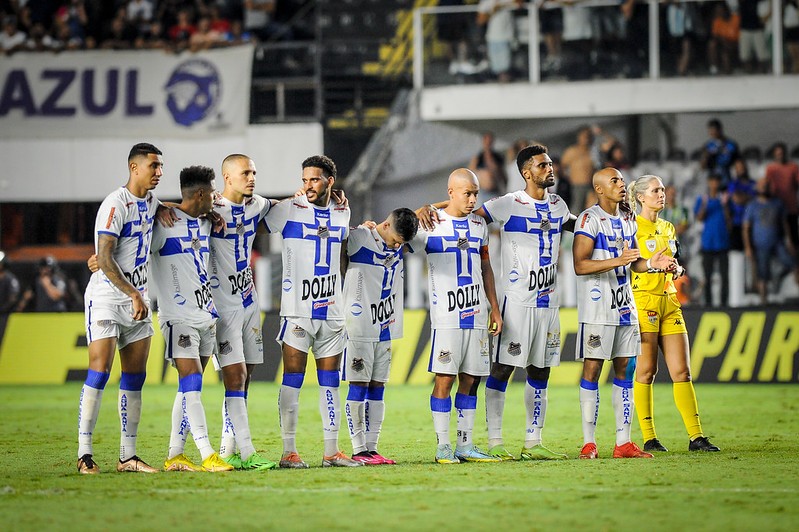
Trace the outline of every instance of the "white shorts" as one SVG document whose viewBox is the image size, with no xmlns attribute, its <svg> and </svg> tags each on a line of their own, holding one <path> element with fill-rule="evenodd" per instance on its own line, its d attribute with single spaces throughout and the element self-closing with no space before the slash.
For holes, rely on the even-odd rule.
<svg viewBox="0 0 799 532">
<path fill-rule="evenodd" d="M 263 342 L 259 311 L 256 304 L 232 311 L 220 312 L 220 317 L 217 322 L 216 331 L 218 350 L 215 359 L 215 367 L 224 367 L 234 364 L 244 363 L 249 364 L 263 364 Z"/>
<path fill-rule="evenodd" d="M 348 339 L 341 365 L 341 376 L 342 380 L 353 382 L 366 382 L 375 381 L 384 383 L 388 382 L 392 352 L 390 340 L 374 342 L 370 341 L 361 341 Z"/>
<path fill-rule="evenodd" d="M 199 359 L 203 357 L 210 357 L 216 353 L 217 345 L 215 324 L 199 329 L 191 325 L 178 322 L 167 321 L 160 324 L 165 341 L 165 358 L 174 364 L 174 359 L 180 358 Z"/>
<path fill-rule="evenodd" d="M 560 322 L 557 308 L 537 308 L 520 305 L 505 298 L 502 309 L 503 328 L 499 337 L 495 343 L 494 353 L 492 358 L 494 362 L 522 368 L 533 366 L 539 368 L 560 366 Z"/>
<path fill-rule="evenodd" d="M 742 62 L 749 62 L 754 56 L 760 62 L 766 62 L 769 58 L 769 51 L 767 47 L 765 32 L 762 30 L 740 30 L 739 39 L 739 57 Z"/>
<path fill-rule="evenodd" d="M 117 338 L 117 348 L 121 349 L 137 341 L 151 337 L 154 331 L 150 312 L 145 319 L 137 321 L 132 318 L 132 302 L 123 305 L 105 304 L 100 304 L 92 300 L 85 306 L 85 324 L 88 343 L 105 338 Z"/>
<path fill-rule="evenodd" d="M 490 364 L 488 331 L 484 329 L 433 329 L 431 353 L 428 371 L 436 374 L 455 375 L 462 373 L 473 376 L 488 376 L 490 372 Z"/>
<path fill-rule="evenodd" d="M 641 345 L 639 328 L 637 324 L 627 326 L 601 325 L 580 323 L 576 343 L 576 360 L 593 359 L 611 360 L 617 358 L 624 358 L 635 357 L 640 353 Z"/>
<path fill-rule="evenodd" d="M 280 329 L 276 339 L 280 346 L 284 343 L 305 353 L 313 349 L 314 358 L 319 359 L 340 355 L 345 347 L 346 339 L 343 320 L 339 321 L 299 318 L 289 318 L 281 317 Z"/>
</svg>

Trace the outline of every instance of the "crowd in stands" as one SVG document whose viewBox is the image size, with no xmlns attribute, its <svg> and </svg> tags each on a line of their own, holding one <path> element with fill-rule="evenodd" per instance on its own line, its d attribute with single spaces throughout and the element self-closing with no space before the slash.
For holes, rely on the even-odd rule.
<svg viewBox="0 0 799 532">
<path fill-rule="evenodd" d="M 258 41 L 293 39 L 297 34 L 287 22 L 304 2 L 285 0 L 153 0 L 0 0 L 0 18 L 2 25 L 0 36 L 0 52 L 6 55 L 21 51 L 54 51 L 93 49 L 117 50 L 140 49 L 159 49 L 178 52 L 185 50 L 194 51 Z"/>
</svg>

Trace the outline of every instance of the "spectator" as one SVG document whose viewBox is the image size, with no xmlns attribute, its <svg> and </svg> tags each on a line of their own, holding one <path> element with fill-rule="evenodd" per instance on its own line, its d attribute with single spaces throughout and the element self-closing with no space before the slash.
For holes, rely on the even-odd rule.
<svg viewBox="0 0 799 532">
<path fill-rule="evenodd" d="M 672 0 L 667 7 L 667 26 L 671 42 L 672 51 L 676 47 L 679 52 L 673 54 L 677 58 L 676 72 L 678 76 L 685 76 L 689 71 L 693 54 L 693 48 L 697 40 L 702 22 L 695 2 L 690 2 L 683 0 Z"/>
<path fill-rule="evenodd" d="M 571 212 L 582 212 L 587 206 L 588 199 L 591 195 L 593 174 L 596 168 L 592 157 L 593 135 L 591 126 L 584 126 L 577 132 L 577 142 L 565 150 L 562 156 L 561 163 L 571 185 L 571 201 L 569 205 Z"/>
<path fill-rule="evenodd" d="M 629 170 L 631 166 L 625 155 L 624 148 L 621 142 L 614 140 L 606 150 L 603 150 L 603 167 L 612 167 L 624 171 Z"/>
<path fill-rule="evenodd" d="M 248 43 L 255 41 L 255 37 L 250 31 L 244 31 L 242 21 L 238 20 L 233 20 L 231 23 L 231 29 L 223 37 L 223 41 L 228 45 L 236 45 Z"/>
<path fill-rule="evenodd" d="M 546 56 L 541 67 L 544 72 L 557 73 L 562 69 L 562 44 L 564 27 L 563 14 L 563 9 L 560 7 L 551 7 L 548 9 L 540 9 L 539 14 L 540 24 L 542 37 L 544 41 L 546 52 Z M 540 0 L 540 5 L 559 6 L 560 2 L 557 0 L 545 1 L 547 0 Z"/>
<path fill-rule="evenodd" d="M 191 11 L 184 9 L 178 12 L 177 21 L 168 31 L 168 35 L 171 42 L 177 51 L 180 51 L 188 48 L 191 37 L 196 31 L 196 27 L 192 24 L 191 17 Z"/>
<path fill-rule="evenodd" d="M 686 232 L 689 227 L 690 219 L 690 214 L 689 209 L 682 204 L 678 197 L 676 188 L 672 185 L 665 186 L 665 206 L 660 215 L 660 217 L 672 223 L 675 228 L 675 233 L 678 239 Z M 685 253 L 682 252 L 681 262 L 686 264 Z"/>
<path fill-rule="evenodd" d="M 135 30 L 127 23 L 126 9 L 120 8 L 114 18 L 110 23 L 101 44 L 102 49 L 122 50 L 131 48 L 135 37 Z"/>
<path fill-rule="evenodd" d="M 67 308 L 68 289 L 67 281 L 58 268 L 56 260 L 50 255 L 40 260 L 37 275 L 33 285 L 25 291 L 17 309 L 19 311 L 25 310 L 31 300 L 35 299 L 34 312 L 65 312 Z"/>
<path fill-rule="evenodd" d="M 726 74 L 730 74 L 732 70 L 732 58 L 736 57 L 740 30 L 740 16 L 736 13 L 732 13 L 726 2 L 718 2 L 715 8 L 711 29 L 711 37 L 708 43 L 708 55 L 710 66 L 710 73 L 714 75 L 719 72 L 719 63 L 721 63 L 721 71 Z"/>
<path fill-rule="evenodd" d="M 489 63 L 492 72 L 500 82 L 507 82 L 511 80 L 512 48 L 514 37 L 514 27 L 513 10 L 521 7 L 523 0 L 480 0 L 478 8 L 477 22 L 479 26 L 486 26 L 485 38 Z"/>
<path fill-rule="evenodd" d="M 56 26 L 63 24 L 68 26 L 70 31 L 70 39 L 77 38 L 83 42 L 86 38 L 86 28 L 89 22 L 87 11 L 83 0 L 72 0 L 67 4 L 59 7 L 55 13 L 54 22 Z"/>
<path fill-rule="evenodd" d="M 731 230 L 730 233 L 730 249 L 736 251 L 744 251 L 743 230 L 743 223 L 746 206 L 755 195 L 755 184 L 749 175 L 748 168 L 743 158 L 737 157 L 733 164 L 734 179 L 728 185 L 727 191 L 730 198 Z"/>
<path fill-rule="evenodd" d="M 709 137 L 703 148 L 701 167 L 711 173 L 717 174 L 721 176 L 724 184 L 728 183 L 731 177 L 730 173 L 730 169 L 734 160 L 739 157 L 739 149 L 737 143 L 733 140 L 728 138 L 724 135 L 722 123 L 715 118 L 708 121 L 707 126 Z"/>
<path fill-rule="evenodd" d="M 504 167 L 504 159 L 502 155 L 494 149 L 494 135 L 490 132 L 484 132 L 482 138 L 482 150 L 472 158 L 470 162 L 469 168 L 477 175 L 480 187 L 480 195 L 479 202 L 484 203 L 492 198 L 500 196 L 504 194 L 507 183 L 507 178 Z"/>
<path fill-rule="evenodd" d="M 13 311 L 17 304 L 19 298 L 20 288 L 19 282 L 14 274 L 6 268 L 8 261 L 4 252 L 0 250 L 0 320 L 4 319 L 6 315 Z"/>
<path fill-rule="evenodd" d="M 10 55 L 15 52 L 24 48 L 27 39 L 27 35 L 18 29 L 17 19 L 12 16 L 7 16 L 3 21 L 3 30 L 0 34 L 0 51 L 7 55 Z"/>
<path fill-rule="evenodd" d="M 154 4 L 149 0 L 129 0 L 126 11 L 128 24 L 129 24 L 137 29 L 137 35 L 143 35 L 147 33 L 150 25 L 153 21 L 154 11 L 155 11 Z"/>
<path fill-rule="evenodd" d="M 146 32 L 136 37 L 135 44 L 136 49 L 164 49 L 168 48 L 168 39 L 161 22 L 156 20 L 152 22 Z"/>
<path fill-rule="evenodd" d="M 761 0 L 738 0 L 738 6 L 740 17 L 739 58 L 747 73 L 760 72 L 766 72 L 769 57 L 766 42 L 765 28 L 758 9 Z"/>
<path fill-rule="evenodd" d="M 198 21 L 196 31 L 190 37 L 189 42 L 190 50 L 193 52 L 204 50 L 220 45 L 223 39 L 223 35 L 211 28 L 211 22 L 210 18 L 206 16 L 202 16 Z"/>
<path fill-rule="evenodd" d="M 799 0 L 784 0 L 783 23 L 784 31 L 783 36 L 790 61 L 789 73 L 799 74 Z"/>
<path fill-rule="evenodd" d="M 254 34 L 262 41 L 273 40 L 293 40 L 293 33 L 290 27 L 276 21 L 274 17 L 277 6 L 277 0 L 244 0 L 244 29 Z"/>
<path fill-rule="evenodd" d="M 49 35 L 41 23 L 35 23 L 31 29 L 27 40 L 25 44 L 25 50 L 35 52 L 52 51 L 58 48 L 56 41 Z"/>
<path fill-rule="evenodd" d="M 219 33 L 219 34 L 223 36 L 231 30 L 231 23 L 228 19 L 223 17 L 219 5 L 213 4 L 207 7 L 207 15 L 210 20 L 210 29 Z"/>
<path fill-rule="evenodd" d="M 527 140 L 519 137 L 506 151 L 505 158 L 505 174 L 507 182 L 513 182 L 516 178 L 521 178 L 516 161 L 516 158 L 521 149 L 527 146 L 539 144 L 542 143 Z"/>
<path fill-rule="evenodd" d="M 786 157 L 788 153 L 786 143 L 778 142 L 770 149 L 773 161 L 766 166 L 765 179 L 772 195 L 782 200 L 785 206 L 789 240 L 794 250 L 799 250 L 799 202 L 796 195 L 799 191 L 799 165 Z"/>
<path fill-rule="evenodd" d="M 582 79 L 589 77 L 590 60 L 585 59 L 597 54 L 592 47 L 592 40 L 594 33 L 591 22 L 591 8 L 571 2 L 565 2 L 562 9 L 563 21 L 563 30 L 561 38 L 567 51 L 572 59 L 577 61 L 577 69 L 570 72 L 570 77 Z M 581 209 L 574 212 L 581 212 Z"/>
<path fill-rule="evenodd" d="M 696 219 L 704 223 L 701 236 L 701 243 L 702 263 L 704 274 L 704 303 L 708 307 L 713 306 L 712 289 L 712 275 L 715 269 L 720 274 L 721 282 L 720 303 L 723 308 L 727 306 L 729 287 L 728 255 L 729 247 L 729 234 L 730 218 L 727 193 L 722 192 L 722 177 L 717 174 L 711 174 L 708 179 L 708 193 L 697 197 L 694 212 Z"/>
<path fill-rule="evenodd" d="M 782 272 L 775 278 L 777 282 L 793 270 L 796 282 L 799 283 L 799 271 L 796 267 L 796 262 L 792 255 L 796 250 L 789 242 L 787 248 L 785 236 L 787 229 L 784 204 L 777 198 L 770 196 L 768 180 L 762 179 L 757 183 L 757 198 L 749 204 L 746 210 L 744 220 L 744 238 L 747 257 L 755 259 L 757 287 L 762 305 L 767 304 L 768 284 L 772 279 L 771 270 L 771 258 L 776 258 L 783 266 Z"/>
</svg>

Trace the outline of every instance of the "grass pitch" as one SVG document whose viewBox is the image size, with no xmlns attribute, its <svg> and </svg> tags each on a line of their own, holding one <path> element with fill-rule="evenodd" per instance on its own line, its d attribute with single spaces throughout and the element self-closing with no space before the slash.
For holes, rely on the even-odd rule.
<svg viewBox="0 0 799 532">
<path fill-rule="evenodd" d="M 115 473 L 118 438 L 115 385 L 107 387 L 95 436 L 95 457 L 103 474 L 85 477 L 75 473 L 79 385 L 0 387 L 0 530 L 121 530 L 292 529 L 537 530 L 550 529 L 611 530 L 624 529 L 795 530 L 799 519 L 799 489 L 797 449 L 799 394 L 795 385 L 697 385 L 705 433 L 723 450 L 715 454 L 687 453 L 687 439 L 667 385 L 655 385 L 657 436 L 672 451 L 650 460 L 611 460 L 614 429 L 609 387 L 603 387 L 597 438 L 601 460 L 556 462 L 434 465 L 435 440 L 429 408 L 429 387 L 391 386 L 386 391 L 387 414 L 381 439 L 381 453 L 398 460 L 399 465 L 342 469 L 321 469 L 322 446 L 317 387 L 311 374 L 303 390 L 297 440 L 301 456 L 313 467 L 308 470 L 278 470 L 269 472 L 122 474 Z M 152 465 L 162 465 L 167 452 L 171 406 L 175 390 L 169 385 L 146 385 L 138 454 Z M 582 443 L 577 387 L 551 387 L 545 444 L 575 459 Z M 251 426 L 257 449 L 270 459 L 278 459 L 281 448 L 276 406 L 278 386 L 255 382 L 249 394 Z M 524 427 L 523 386 L 515 383 L 508 387 L 504 428 L 506 447 L 513 453 L 521 447 Z M 207 386 L 202 393 L 213 441 L 218 445 L 223 387 Z M 482 390 L 475 438 L 478 445 L 486 445 Z M 345 428 L 340 437 L 342 450 L 351 451 Z M 190 437 L 186 454 L 200 459 Z M 642 444 L 636 422 L 634 440 Z"/>
</svg>

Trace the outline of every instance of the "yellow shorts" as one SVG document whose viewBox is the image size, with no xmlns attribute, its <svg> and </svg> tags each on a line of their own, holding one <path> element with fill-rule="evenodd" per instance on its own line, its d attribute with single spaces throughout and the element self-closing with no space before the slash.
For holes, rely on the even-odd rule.
<svg viewBox="0 0 799 532">
<path fill-rule="evenodd" d="M 635 292 L 634 295 L 639 319 L 640 333 L 658 333 L 662 336 L 677 334 L 687 334 L 686 328 L 681 307 L 675 294 L 655 295 L 643 292 Z"/>
</svg>

